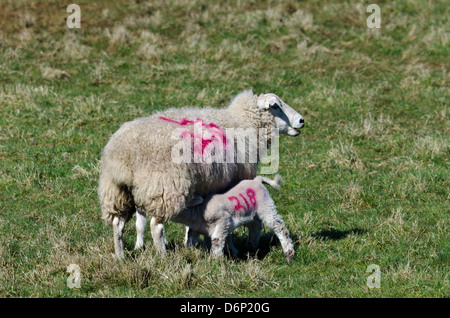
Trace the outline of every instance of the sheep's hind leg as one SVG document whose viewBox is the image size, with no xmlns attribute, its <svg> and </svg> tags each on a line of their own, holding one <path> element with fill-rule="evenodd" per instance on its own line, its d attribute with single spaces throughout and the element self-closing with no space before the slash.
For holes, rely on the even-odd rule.
<svg viewBox="0 0 450 318">
<path fill-rule="evenodd" d="M 135 249 L 139 249 L 143 248 L 144 244 L 144 235 L 146 223 L 146 213 L 138 208 L 136 210 L 136 228 L 137 236 L 136 240 Z"/>
<path fill-rule="evenodd" d="M 127 218 L 120 216 L 115 216 L 112 223 L 113 225 L 113 232 L 114 240 L 115 254 L 118 259 L 123 259 L 124 257 L 123 236 L 123 232 L 125 224 L 127 220 Z"/>
<path fill-rule="evenodd" d="M 157 222 L 156 219 L 152 217 L 150 224 L 152 237 L 156 248 L 158 252 L 164 255 L 166 252 L 166 244 L 167 242 L 164 229 L 164 224 L 160 223 Z"/>
</svg>

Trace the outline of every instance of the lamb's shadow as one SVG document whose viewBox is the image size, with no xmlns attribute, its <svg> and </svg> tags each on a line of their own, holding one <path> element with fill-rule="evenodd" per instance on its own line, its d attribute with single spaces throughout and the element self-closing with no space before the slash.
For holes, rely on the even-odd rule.
<svg viewBox="0 0 450 318">
<path fill-rule="evenodd" d="M 239 254 L 235 258 L 239 260 L 247 260 L 249 256 L 257 258 L 259 260 L 263 259 L 275 248 L 281 249 L 281 245 L 277 237 L 272 231 L 267 231 L 269 232 L 262 233 L 257 252 L 253 255 L 249 254 L 249 252 L 245 246 L 247 235 L 234 235 L 233 238 L 234 244 L 239 251 Z M 329 228 L 316 232 L 312 233 L 312 237 L 322 240 L 331 240 L 335 241 L 343 239 L 351 235 L 359 235 L 367 233 L 367 229 L 358 228 L 354 228 L 347 230 L 340 230 L 333 228 Z M 291 238 L 294 244 L 294 249 L 297 250 L 298 246 L 298 236 L 291 233 Z"/>
<path fill-rule="evenodd" d="M 261 233 L 260 241 L 256 252 L 251 252 L 246 248 L 247 234 L 232 234 L 233 242 L 234 245 L 239 252 L 237 256 L 232 256 L 229 250 L 225 247 L 224 253 L 225 257 L 239 261 L 246 261 L 250 258 L 255 258 L 259 260 L 264 259 L 275 247 L 275 249 L 279 248 L 281 251 L 281 245 L 277 237 L 272 231 Z M 201 239 L 199 243 L 195 245 L 195 248 L 200 248 L 210 252 L 210 241 L 201 235 Z M 169 242 L 167 246 L 168 250 L 176 250 L 177 243 L 173 242 Z M 297 242 L 297 236 L 291 235 L 293 242 Z M 295 243 L 294 244 L 295 249 Z"/>
<path fill-rule="evenodd" d="M 318 239 L 327 240 L 331 240 L 335 241 L 343 239 L 352 234 L 363 234 L 367 233 L 367 230 L 358 228 L 354 228 L 347 230 L 340 230 L 333 228 L 328 228 L 330 229 L 325 229 L 318 232 L 313 233 L 311 236 Z"/>
<path fill-rule="evenodd" d="M 233 257 L 234 259 L 246 261 L 250 258 L 255 258 L 259 260 L 263 260 L 274 248 L 282 250 L 279 240 L 273 231 L 262 232 L 258 247 L 256 251 L 252 253 L 246 248 L 247 234 L 237 235 L 233 235 L 233 241 L 236 248 L 238 249 L 239 253 L 238 255 Z M 294 249 L 296 248 L 296 244 L 298 237 L 291 234 L 290 236 L 294 244 Z M 232 257 L 228 252 L 227 256 Z"/>
</svg>

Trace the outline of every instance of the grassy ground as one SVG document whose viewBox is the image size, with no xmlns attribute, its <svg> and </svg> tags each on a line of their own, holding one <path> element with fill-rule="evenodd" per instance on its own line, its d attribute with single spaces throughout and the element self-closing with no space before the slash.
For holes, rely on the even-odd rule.
<svg viewBox="0 0 450 318">
<path fill-rule="evenodd" d="M 200 297 L 449 297 L 449 85 L 449 14 L 446 1 L 380 1 L 382 29 L 367 29 L 367 2 L 341 1 L 211 1 L 77 1 L 81 8 L 81 29 L 66 28 L 67 2 L 1 0 L 0 5 L 0 297 Z M 275 92 L 305 117 L 306 127 L 299 138 L 280 137 L 280 171 L 286 182 L 282 191 L 270 191 L 294 239 L 297 257 L 289 266 L 285 261 L 279 243 L 268 230 L 264 232 L 258 257 L 250 260 L 244 256 L 245 230 L 237 231 L 234 238 L 243 255 L 236 259 L 215 260 L 200 249 L 183 248 L 183 226 L 171 223 L 165 228 L 171 247 L 165 259 L 157 256 L 153 248 L 150 233 L 146 233 L 147 250 L 138 253 L 133 251 L 135 231 L 131 221 L 126 228 L 127 259 L 120 264 L 113 259 L 112 229 L 102 221 L 96 193 L 100 154 L 110 135 L 125 121 L 151 114 L 154 110 L 189 105 L 224 107 L 236 93 L 251 87 L 257 93 Z M 67 288 L 68 265 L 77 263 L 81 272 L 81 288 Z M 371 264 L 379 265 L 381 288 L 368 289 L 366 268 Z"/>
</svg>

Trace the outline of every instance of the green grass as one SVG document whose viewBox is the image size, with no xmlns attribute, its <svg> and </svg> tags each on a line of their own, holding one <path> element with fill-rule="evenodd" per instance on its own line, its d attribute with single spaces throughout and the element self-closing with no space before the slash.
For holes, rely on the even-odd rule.
<svg viewBox="0 0 450 318">
<path fill-rule="evenodd" d="M 449 297 L 449 187 L 449 12 L 445 1 L 380 1 L 382 30 L 369 30 L 366 25 L 368 3 L 348 1 L 311 2 L 235 1 L 78 1 L 82 15 L 82 29 L 66 28 L 66 5 L 58 1 L 22 1 L 1 1 L 0 12 L 0 297 L 395 297 Z M 246 233 L 242 228 L 233 235 L 241 257 L 215 260 L 199 248 L 183 248 L 184 227 L 170 222 L 165 229 L 170 242 L 167 257 L 160 258 L 153 249 L 150 233 L 146 233 L 147 248 L 141 252 L 133 251 L 135 236 L 134 221 L 127 224 L 125 242 L 128 255 L 123 263 L 113 260 L 112 228 L 102 221 L 96 192 L 101 152 L 111 134 L 124 122 L 165 108 L 189 105 L 224 107 L 235 94 L 250 87 L 257 93 L 274 92 L 303 115 L 307 124 L 299 138 L 280 137 L 280 173 L 286 182 L 281 191 L 270 190 L 294 240 L 297 257 L 287 265 L 277 239 L 267 229 L 263 234 L 257 259 L 246 259 L 244 245 Z M 370 263 L 381 266 L 381 288 L 369 289 L 366 285 Z M 68 265 L 81 266 L 81 289 L 67 288 Z"/>
</svg>

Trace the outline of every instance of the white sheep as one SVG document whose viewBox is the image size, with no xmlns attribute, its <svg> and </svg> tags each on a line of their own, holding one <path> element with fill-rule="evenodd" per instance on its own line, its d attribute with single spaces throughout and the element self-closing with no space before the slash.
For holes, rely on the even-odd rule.
<svg viewBox="0 0 450 318">
<path fill-rule="evenodd" d="M 246 246 L 251 252 L 255 252 L 258 246 L 262 227 L 262 222 L 272 230 L 279 239 L 286 258 L 289 262 L 294 256 L 294 248 L 289 233 L 281 216 L 277 214 L 277 210 L 268 190 L 264 187 L 263 182 L 277 188 L 282 182 L 280 175 L 276 175 L 274 180 L 259 176 L 252 180 L 244 180 L 230 190 L 223 194 L 216 194 L 206 197 L 202 203 L 184 210 L 171 220 L 188 225 L 185 241 L 188 246 L 197 241 L 198 234 L 202 234 L 211 238 L 212 243 L 211 248 L 213 255 L 222 256 L 226 241 L 232 255 L 237 255 L 238 251 L 232 243 L 231 234 L 236 228 L 244 225 L 250 228 Z"/>
<path fill-rule="evenodd" d="M 247 159 L 243 162 L 237 160 L 238 153 L 234 152 L 234 161 L 224 163 L 207 161 L 202 155 L 212 145 L 214 149 L 223 144 L 224 148 L 234 147 L 236 141 L 225 134 L 232 128 L 266 130 L 267 134 L 257 136 L 257 144 L 270 145 L 273 134 L 277 132 L 297 137 L 304 124 L 303 117 L 274 94 L 254 95 L 250 89 L 242 92 L 235 97 L 227 108 L 221 109 L 207 108 L 173 108 L 125 123 L 112 136 L 103 150 L 98 192 L 102 211 L 102 218 L 113 224 L 115 255 L 120 258 L 124 257 L 123 240 L 123 231 L 125 224 L 137 210 L 136 227 L 139 232 L 145 228 L 147 214 L 151 216 L 151 234 L 157 250 L 164 254 L 166 250 L 166 240 L 164 232 L 164 223 L 173 218 L 199 196 L 204 197 L 210 194 L 223 192 L 245 179 L 252 179 L 256 176 L 258 161 L 253 162 Z M 181 140 L 194 141 L 193 155 L 202 157 L 199 162 L 180 162 L 173 159 L 174 150 Z M 143 239 L 138 236 L 135 248 L 143 247 Z M 259 159 L 266 154 L 259 153 Z M 178 130 L 178 138 L 173 137 Z M 198 133 L 198 127 L 204 131 Z"/>
</svg>

